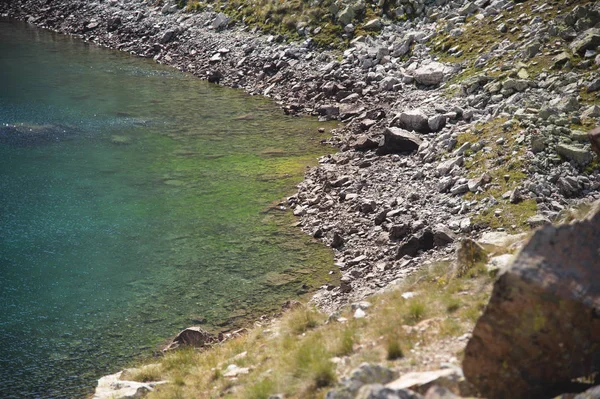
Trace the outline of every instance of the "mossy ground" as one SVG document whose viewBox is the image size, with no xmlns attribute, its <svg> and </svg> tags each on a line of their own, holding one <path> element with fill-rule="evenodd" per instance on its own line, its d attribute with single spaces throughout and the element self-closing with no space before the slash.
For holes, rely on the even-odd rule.
<svg viewBox="0 0 600 399">
<path fill-rule="evenodd" d="M 571 54 L 567 43 L 559 37 L 552 37 L 549 41 L 551 49 L 540 52 L 530 59 L 523 57 L 514 58 L 514 53 L 508 52 L 499 57 L 493 58 L 482 67 L 477 67 L 473 64 L 481 55 L 493 52 L 495 48 L 503 42 L 510 44 L 524 41 L 523 33 L 518 26 L 529 22 L 533 15 L 538 15 L 546 21 L 550 21 L 558 16 L 565 15 L 578 5 L 585 5 L 591 1 L 584 0 L 574 2 L 566 6 L 561 1 L 551 1 L 543 3 L 547 8 L 541 13 L 533 14 L 532 10 L 540 6 L 540 2 L 528 1 L 516 5 L 510 10 L 504 11 L 500 14 L 504 17 L 495 23 L 490 23 L 490 16 L 480 20 L 475 16 L 469 16 L 461 27 L 464 31 L 460 36 L 453 36 L 441 24 L 437 34 L 431 38 L 429 44 L 434 52 L 442 62 L 461 64 L 464 69 L 447 84 L 447 96 L 452 96 L 458 94 L 458 90 L 451 88 L 453 84 L 459 83 L 470 77 L 480 74 L 502 79 L 510 76 L 522 67 L 528 72 L 530 78 L 534 78 L 541 73 L 550 71 L 553 64 L 553 57 L 563 50 Z M 577 55 L 572 53 L 570 63 L 573 67 L 577 65 L 583 60 Z M 503 22 L 507 24 L 508 32 L 503 33 L 498 30 L 498 25 Z M 514 69 L 520 61 L 525 64 Z M 596 71 L 598 67 L 593 65 L 590 70 Z"/>
<path fill-rule="evenodd" d="M 482 193 L 466 193 L 465 199 L 479 201 L 488 197 L 493 197 L 498 201 L 497 205 L 488 208 L 473 219 L 474 223 L 481 224 L 493 228 L 504 228 L 510 231 L 520 231 L 526 228 L 526 222 L 527 218 L 536 214 L 537 206 L 534 200 L 528 199 L 514 204 L 502 198 L 504 194 L 517 188 L 527 176 L 525 168 L 525 136 L 517 121 L 508 122 L 507 118 L 499 118 L 483 124 L 478 124 L 472 129 L 457 136 L 458 146 L 468 142 L 472 144 L 478 142 L 483 144 L 484 148 L 474 154 L 469 150 L 466 154 L 465 163 L 469 178 L 480 177 L 484 172 L 490 176 L 491 182 Z"/>
<path fill-rule="evenodd" d="M 333 1 L 329 0 L 315 2 L 300 0 L 285 1 L 273 0 L 256 0 L 252 2 L 239 0 L 217 1 L 181 0 L 179 5 L 192 12 L 197 11 L 203 11 L 209 8 L 221 10 L 234 20 L 259 29 L 264 32 L 271 34 L 282 35 L 287 40 L 299 40 L 303 38 L 299 33 L 299 29 L 308 28 L 312 32 L 310 36 L 320 48 L 343 49 L 347 47 L 352 39 L 362 35 L 367 35 L 377 33 L 376 31 L 366 31 L 363 26 L 370 20 L 386 14 L 389 18 L 396 19 L 390 9 L 389 1 L 377 4 L 367 1 L 364 11 L 358 12 L 352 22 L 355 26 L 355 31 L 351 33 L 345 32 L 342 25 L 336 20 L 336 16 L 332 9 Z"/>
<path fill-rule="evenodd" d="M 247 334 L 205 350 L 185 349 L 170 353 L 158 360 L 158 364 L 131 374 L 127 377 L 142 381 L 166 379 L 171 382 L 148 395 L 149 399 L 166 398 L 267 398 L 272 394 L 283 393 L 286 398 L 322 398 L 339 377 L 363 362 L 376 362 L 404 370 L 418 370 L 426 368 L 421 359 L 432 354 L 460 358 L 463 345 L 446 345 L 445 342 L 458 342 L 456 338 L 471 330 L 489 298 L 492 280 L 482 268 L 474 268 L 472 272 L 460 278 L 455 277 L 450 263 L 436 263 L 424 268 L 394 290 L 371 297 L 366 319 L 353 319 L 353 309 L 347 308 L 339 314 L 348 321 L 328 321 L 325 315 L 306 306 L 288 312 L 273 324 L 254 326 Z M 249 373 L 233 378 L 224 377 L 229 364 L 249 368 Z M 413 292 L 413 297 L 402 296 L 407 292 Z M 440 352 L 439 343 L 444 343 Z M 149 359 L 154 364 L 158 359 Z"/>
</svg>

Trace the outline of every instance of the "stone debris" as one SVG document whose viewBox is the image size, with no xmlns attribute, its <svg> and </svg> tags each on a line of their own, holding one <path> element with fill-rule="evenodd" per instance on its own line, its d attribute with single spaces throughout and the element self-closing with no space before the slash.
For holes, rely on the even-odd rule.
<svg viewBox="0 0 600 399">
<path fill-rule="evenodd" d="M 166 1 L 159 7 L 134 0 L 115 0 L 71 8 L 71 0 L 61 0 L 48 4 L 43 0 L 21 0 L 16 8 L 13 2 L 0 3 L 0 12 L 89 41 L 165 63 L 215 83 L 242 89 L 253 95 L 266 95 L 281 103 L 286 114 L 311 114 L 323 120 L 341 119 L 346 125 L 333 131 L 329 143 L 339 147 L 340 153 L 320 158 L 318 166 L 309 170 L 293 202 L 288 204 L 306 232 L 332 246 L 342 275 L 340 286 L 319 291 L 312 301 L 325 310 L 332 310 L 349 301 L 358 300 L 413 272 L 424 261 L 442 258 L 455 251 L 454 242 L 463 235 L 474 238 L 488 230 L 476 217 L 493 209 L 493 217 L 504 218 L 502 205 L 536 201 L 538 215 L 528 220 L 532 228 L 556 220 L 566 207 L 599 198 L 600 173 L 585 171 L 597 161 L 598 139 L 584 128 L 571 129 L 572 123 L 600 123 L 597 109 L 580 95 L 582 89 L 593 97 L 600 88 L 600 80 L 595 76 L 599 14 L 596 2 L 580 6 L 548 20 L 547 4 L 532 8 L 529 22 L 508 20 L 501 15 L 521 5 L 508 2 L 441 0 L 433 4 L 401 2 L 387 12 L 395 14 L 393 22 L 385 14 L 365 21 L 372 34 L 354 38 L 341 55 L 316 47 L 314 38 L 320 27 L 300 28 L 300 41 L 286 43 L 283 36 L 262 34 L 210 6 L 203 12 L 187 13 Z M 441 36 L 460 37 L 469 25 L 478 23 L 506 27 L 507 33 L 518 35 L 522 45 L 510 43 L 498 32 L 498 44 L 489 53 L 483 53 L 461 65 L 441 62 L 432 51 Z M 486 169 L 471 177 L 469 167 L 475 154 L 500 153 L 498 163 L 510 161 L 516 148 L 523 154 L 516 157 L 526 178 L 504 198 L 483 195 L 498 183 Z M 350 38 L 360 25 L 357 18 L 364 13 L 367 3 L 343 1 L 334 4 L 329 12 Z M 457 138 L 464 132 L 479 137 L 478 124 L 492 122 L 504 119 L 502 129 L 508 131 L 520 122 L 522 130 L 513 136 L 491 140 L 483 138 L 458 144 Z M 554 67 L 533 73 L 538 55 L 552 56 Z M 457 75 L 470 66 L 481 68 L 482 72 L 455 83 Z M 438 50 L 458 57 L 464 49 L 450 48 Z M 361 256 L 368 258 L 358 263 L 348 262 Z M 372 262 L 386 264 L 381 272 Z M 572 52 L 577 53 L 581 61 L 573 61 Z M 7 137 L 0 126 L 0 141 Z M 479 199 L 467 199 L 470 192 Z"/>
<path fill-rule="evenodd" d="M 358 18 L 371 3 L 336 1 L 329 10 L 348 38 L 353 38 L 343 55 L 316 47 L 315 38 L 322 27 L 299 27 L 300 41 L 286 42 L 284 35 L 266 35 L 209 7 L 204 12 L 186 13 L 171 1 L 159 3 L 119 0 L 81 4 L 69 0 L 0 2 L 0 14 L 170 65 L 215 83 L 242 89 L 251 94 L 268 96 L 281 103 L 285 114 L 310 114 L 322 120 L 343 120 L 344 127 L 334 130 L 328 142 L 341 151 L 320 158 L 318 166 L 311 168 L 288 203 L 303 230 L 333 248 L 341 277 L 339 286 L 322 288 L 312 301 L 327 312 L 362 299 L 406 277 L 425 262 L 446 258 L 457 251 L 471 263 L 488 261 L 489 270 L 500 275 L 497 285 L 513 283 L 519 288 L 513 294 L 538 304 L 540 292 L 560 299 L 566 306 L 549 314 L 552 305 L 542 301 L 542 316 L 529 314 L 529 325 L 518 318 L 532 310 L 517 308 L 509 318 L 517 334 L 513 343 L 500 327 L 498 341 L 494 343 L 484 325 L 495 325 L 487 315 L 480 319 L 465 360 L 465 373 L 483 392 L 518 397 L 526 393 L 515 367 L 503 374 L 490 348 L 501 350 L 510 365 L 519 361 L 515 346 L 556 370 L 540 367 L 527 369 L 532 381 L 551 370 L 558 379 L 583 376 L 587 369 L 581 363 L 595 338 L 580 332 L 577 341 L 545 337 L 547 324 L 573 338 L 568 322 L 559 324 L 559 316 L 592 333 L 589 298 L 593 298 L 593 278 L 584 267 L 560 274 L 556 263 L 565 253 L 558 253 L 538 270 L 527 268 L 524 262 L 533 244 L 511 265 L 504 251 L 523 239 L 490 228 L 478 218 L 486 213 L 493 218 L 510 217 L 505 207 L 535 203 L 538 213 L 525 221 L 532 228 L 543 228 L 535 237 L 541 247 L 555 250 L 539 237 L 571 230 L 548 226 L 571 206 L 600 199 L 600 172 L 595 168 L 600 152 L 600 128 L 589 129 L 600 124 L 597 69 L 600 65 L 600 2 L 563 6 L 555 17 L 550 11 L 554 4 L 527 2 L 531 9 L 514 19 L 503 15 L 521 7 L 521 2 L 477 0 L 396 2 L 387 13 L 359 24 Z M 331 399 L 361 396 L 365 398 L 451 398 L 458 393 L 442 384 L 433 384 L 428 391 L 385 386 L 398 376 L 390 369 L 363 364 L 326 396 Z M 497 43 L 460 64 L 442 63 L 432 50 L 460 58 L 468 48 L 445 47 L 439 37 L 462 38 L 473 24 L 491 25 Z M 68 132 L 60 127 L 27 128 L 5 125 L 0 126 L 0 142 L 13 139 L 25 143 Z M 498 166 L 515 161 L 515 169 L 499 179 L 489 170 L 470 171 L 476 154 L 492 158 Z M 202 346 L 216 341 L 214 336 L 193 327 L 182 332 L 168 347 L 188 344 Z M 570 264 L 579 265 L 586 253 L 579 239 L 572 239 Z M 554 354 L 564 356 L 562 365 L 530 346 L 535 341 L 553 348 Z M 526 176 L 518 184 L 493 197 L 491 190 L 515 180 L 515 173 Z M 501 138 L 486 138 L 486 124 L 500 122 Z M 486 313 L 501 313 L 504 305 L 497 297 Z M 457 82 L 458 74 L 472 67 L 482 71 Z M 352 37 L 361 27 L 370 32 L 370 36 Z M 540 55 L 546 58 L 547 67 L 539 64 Z M 562 288 L 551 283 L 560 276 Z M 355 312 L 367 314 L 366 308 L 356 307 Z M 573 308 L 580 311 L 579 317 L 571 317 Z M 518 367 L 531 367 L 525 360 Z M 482 364 L 484 354 L 490 363 Z"/>
</svg>

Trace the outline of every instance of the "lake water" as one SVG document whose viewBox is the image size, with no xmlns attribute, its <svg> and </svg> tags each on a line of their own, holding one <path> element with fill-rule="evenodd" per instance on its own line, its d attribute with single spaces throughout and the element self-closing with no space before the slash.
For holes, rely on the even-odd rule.
<svg viewBox="0 0 600 399">
<path fill-rule="evenodd" d="M 100 375 L 117 371 L 137 356 L 151 353 L 163 340 L 189 325 L 200 324 L 212 332 L 228 328 L 278 308 L 283 301 L 315 289 L 331 278 L 332 253 L 292 226 L 295 218 L 275 206 L 301 180 L 305 167 L 330 149 L 321 146 L 318 127 L 332 128 L 312 119 L 285 117 L 274 103 L 233 90 L 212 85 L 147 60 L 104 49 L 20 23 L 0 20 L 0 398 L 68 398 L 88 395 Z"/>
</svg>

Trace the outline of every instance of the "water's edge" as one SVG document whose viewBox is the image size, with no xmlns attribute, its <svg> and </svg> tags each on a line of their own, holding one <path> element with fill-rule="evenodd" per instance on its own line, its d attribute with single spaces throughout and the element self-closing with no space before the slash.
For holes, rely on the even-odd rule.
<svg viewBox="0 0 600 399">
<path fill-rule="evenodd" d="M 238 323 L 237 326 L 244 325 L 251 323 L 252 319 L 247 319 L 243 321 Z M 306 293 L 302 295 L 304 299 L 308 299 L 310 294 L 311 293 Z M 286 218 L 288 218 L 292 217 L 290 212 L 289 209 Z M 275 208 L 277 204 L 273 204 L 273 208 Z M 290 224 L 293 221 L 289 220 Z M 295 229 L 298 229 L 298 227 L 295 227 Z M 253 316 L 255 317 L 259 316 L 257 315 Z M 118 51 L 118 48 L 114 48 L 117 49 Z"/>
</svg>

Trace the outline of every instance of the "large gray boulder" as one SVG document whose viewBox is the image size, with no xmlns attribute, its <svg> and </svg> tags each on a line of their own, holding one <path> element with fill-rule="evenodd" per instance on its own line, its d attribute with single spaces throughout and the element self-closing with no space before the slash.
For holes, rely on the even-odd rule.
<svg viewBox="0 0 600 399">
<path fill-rule="evenodd" d="M 561 156 L 569 160 L 574 162 L 580 166 L 583 167 L 587 165 L 592 161 L 594 157 L 592 153 L 584 148 L 573 144 L 559 143 L 561 144 L 556 145 L 556 152 Z"/>
<path fill-rule="evenodd" d="M 214 335 L 197 326 L 193 326 L 185 329 L 180 332 L 171 342 L 164 350 L 165 351 L 175 349 L 181 346 L 203 347 L 209 345 L 218 341 L 217 337 Z"/>
<path fill-rule="evenodd" d="M 595 50 L 600 44 L 600 28 L 592 28 L 585 31 L 576 38 L 570 45 L 571 50 L 575 53 L 582 55 L 588 50 Z"/>
<path fill-rule="evenodd" d="M 415 109 L 402 112 L 398 117 L 397 120 L 398 125 L 402 128 L 411 131 L 415 131 L 421 133 L 430 133 L 429 119 L 423 111 L 419 109 Z"/>
<path fill-rule="evenodd" d="M 396 127 L 385 128 L 384 135 L 384 140 L 382 146 L 378 148 L 378 153 L 382 154 L 397 153 L 411 153 L 417 151 L 419 147 L 422 143 L 422 139 L 413 133 Z"/>
<path fill-rule="evenodd" d="M 600 203 L 596 203 L 595 209 L 586 220 L 558 227 L 546 226 L 536 232 L 508 270 L 502 274 L 495 283 L 491 299 L 484 313 L 477 323 L 465 351 L 463 366 L 465 377 L 487 398 L 521 398 L 544 397 L 555 388 L 576 378 L 590 375 L 600 369 L 600 242 Z"/>
<path fill-rule="evenodd" d="M 431 85 L 433 86 L 438 85 L 444 81 L 447 73 L 446 68 L 443 64 L 437 62 L 433 62 L 415 70 L 414 77 L 417 83 L 425 85 Z"/>
</svg>

